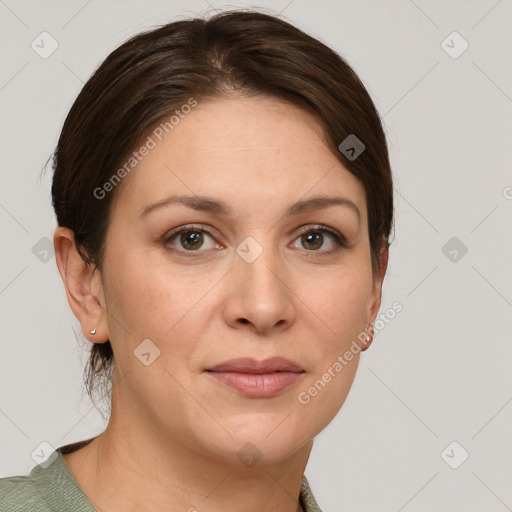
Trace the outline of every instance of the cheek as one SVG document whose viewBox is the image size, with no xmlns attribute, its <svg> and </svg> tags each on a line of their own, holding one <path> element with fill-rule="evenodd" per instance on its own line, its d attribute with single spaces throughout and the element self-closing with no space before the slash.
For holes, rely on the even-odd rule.
<svg viewBox="0 0 512 512">
<path fill-rule="evenodd" d="M 205 294 L 209 286 L 200 281 L 192 281 L 180 274 L 170 273 L 165 265 L 151 265 L 141 254 L 133 258 L 125 257 L 117 262 L 115 266 L 111 265 L 106 290 L 106 299 L 109 312 L 108 319 L 110 338 L 120 374 L 126 376 L 124 383 L 126 392 L 136 400 L 150 395 L 155 397 L 155 404 L 151 401 L 146 405 L 153 414 L 158 414 L 158 404 L 167 403 L 182 403 L 186 396 L 173 376 L 180 382 L 184 382 L 192 364 L 195 345 L 194 339 L 199 338 L 198 327 L 194 319 L 197 303 L 200 297 Z M 145 352 L 150 354 L 145 365 L 142 356 Z"/>
<path fill-rule="evenodd" d="M 310 318 L 319 328 L 315 341 L 314 359 L 310 377 L 300 391 L 304 393 L 298 397 L 300 403 L 323 419 L 327 424 L 337 413 L 347 397 L 355 376 L 360 356 L 361 337 L 367 334 L 363 332 L 371 294 L 372 280 L 367 267 L 356 262 L 352 265 L 347 265 L 329 279 L 318 280 L 319 285 L 314 288 L 309 288 L 310 292 L 306 296 L 308 306 L 314 314 Z"/>
<path fill-rule="evenodd" d="M 327 277 L 317 281 L 317 285 L 312 287 L 310 283 L 307 289 L 301 293 L 306 298 L 305 302 L 317 318 L 322 327 L 322 332 L 326 334 L 320 338 L 324 340 L 323 348 L 327 352 L 333 352 L 342 348 L 361 332 L 366 327 L 365 322 L 371 298 L 372 283 L 371 274 L 366 267 L 357 264 L 349 267 L 348 265 Z"/>
<path fill-rule="evenodd" d="M 141 252 L 134 251 L 115 261 L 111 261 L 108 276 L 108 303 L 133 331 L 140 331 L 141 336 L 150 326 L 154 335 L 164 333 L 171 328 L 189 304 L 188 296 L 192 301 L 193 291 L 193 283 L 186 287 L 177 273 L 171 274 L 165 264 L 155 264 Z"/>
<path fill-rule="evenodd" d="M 162 263 L 152 264 L 150 258 L 145 257 L 144 253 L 134 253 L 132 257 L 126 257 L 110 266 L 106 298 L 109 315 L 109 330 L 114 348 L 119 361 L 123 354 L 130 356 L 135 348 L 145 339 L 151 339 L 161 351 L 160 363 L 169 358 L 167 352 L 172 351 L 172 360 L 186 363 L 195 346 L 193 340 L 200 337 L 200 325 L 196 317 L 203 306 L 201 299 L 205 297 L 216 280 L 206 276 L 195 278 L 176 271 L 176 269 Z M 125 360 L 126 364 L 134 364 L 131 359 Z"/>
</svg>

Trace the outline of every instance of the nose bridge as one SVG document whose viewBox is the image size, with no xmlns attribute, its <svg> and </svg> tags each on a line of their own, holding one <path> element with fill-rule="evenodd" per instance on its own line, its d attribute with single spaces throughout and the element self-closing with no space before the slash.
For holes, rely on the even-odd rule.
<svg viewBox="0 0 512 512">
<path fill-rule="evenodd" d="M 261 231 L 261 233 L 246 237 L 236 248 L 235 270 L 237 291 L 236 295 L 239 299 L 239 305 L 238 314 L 253 323 L 259 328 L 269 327 L 284 319 L 288 319 L 293 308 L 291 302 L 291 293 L 289 288 L 286 284 L 285 268 L 284 263 L 281 259 L 279 249 L 274 246 L 272 239 L 268 232 Z"/>
<path fill-rule="evenodd" d="M 280 263 L 279 252 L 273 245 L 272 237 L 269 234 L 262 231 L 261 233 L 254 235 L 247 236 L 236 248 L 237 257 L 236 261 L 236 265 L 241 271 L 241 275 L 246 283 L 250 282 L 257 286 L 263 285 L 268 286 L 282 285 L 278 275 L 283 270 Z"/>
</svg>

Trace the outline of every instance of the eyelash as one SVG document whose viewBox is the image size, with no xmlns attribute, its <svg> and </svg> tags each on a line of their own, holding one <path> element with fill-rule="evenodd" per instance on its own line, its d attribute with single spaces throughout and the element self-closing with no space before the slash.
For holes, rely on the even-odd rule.
<svg viewBox="0 0 512 512">
<path fill-rule="evenodd" d="M 337 244 L 337 248 L 327 251 L 321 251 L 313 250 L 311 251 L 305 250 L 306 252 L 317 253 L 324 255 L 330 255 L 336 253 L 342 249 L 350 247 L 345 237 L 337 231 L 322 224 L 318 224 L 313 226 L 309 226 L 299 232 L 296 238 L 301 236 L 310 232 L 321 233 L 326 233 L 332 236 Z M 202 226 L 188 225 L 187 226 L 183 226 L 167 234 L 163 241 L 163 245 L 166 246 L 175 238 L 182 233 L 195 232 L 205 233 L 211 237 L 214 238 L 213 234 Z M 194 257 L 195 253 L 206 252 L 201 250 L 189 251 L 173 248 L 171 250 L 187 257 Z"/>
</svg>

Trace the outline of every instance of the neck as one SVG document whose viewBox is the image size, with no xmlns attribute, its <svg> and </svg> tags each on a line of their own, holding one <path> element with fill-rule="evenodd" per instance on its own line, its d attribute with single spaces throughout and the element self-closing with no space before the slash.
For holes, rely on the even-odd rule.
<svg viewBox="0 0 512 512">
<path fill-rule="evenodd" d="M 121 511 L 222 512 L 269 512 L 278 510 L 285 512 L 300 512 L 299 495 L 302 478 L 314 441 L 307 442 L 286 460 L 272 463 L 261 459 L 254 465 L 247 467 L 239 461 L 192 447 L 153 430 L 149 431 L 147 425 L 120 419 L 114 408 L 107 429 L 85 447 L 64 457 L 81 488 L 97 510 L 113 512 Z"/>
</svg>

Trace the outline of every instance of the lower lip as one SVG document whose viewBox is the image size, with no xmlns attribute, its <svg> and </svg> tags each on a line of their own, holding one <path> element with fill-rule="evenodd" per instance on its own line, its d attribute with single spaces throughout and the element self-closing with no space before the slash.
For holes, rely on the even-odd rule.
<svg viewBox="0 0 512 512">
<path fill-rule="evenodd" d="M 284 371 L 265 374 L 255 374 L 232 372 L 209 372 L 214 378 L 245 395 L 258 398 L 275 396 L 290 386 L 296 383 L 301 377 L 302 373 Z"/>
</svg>

